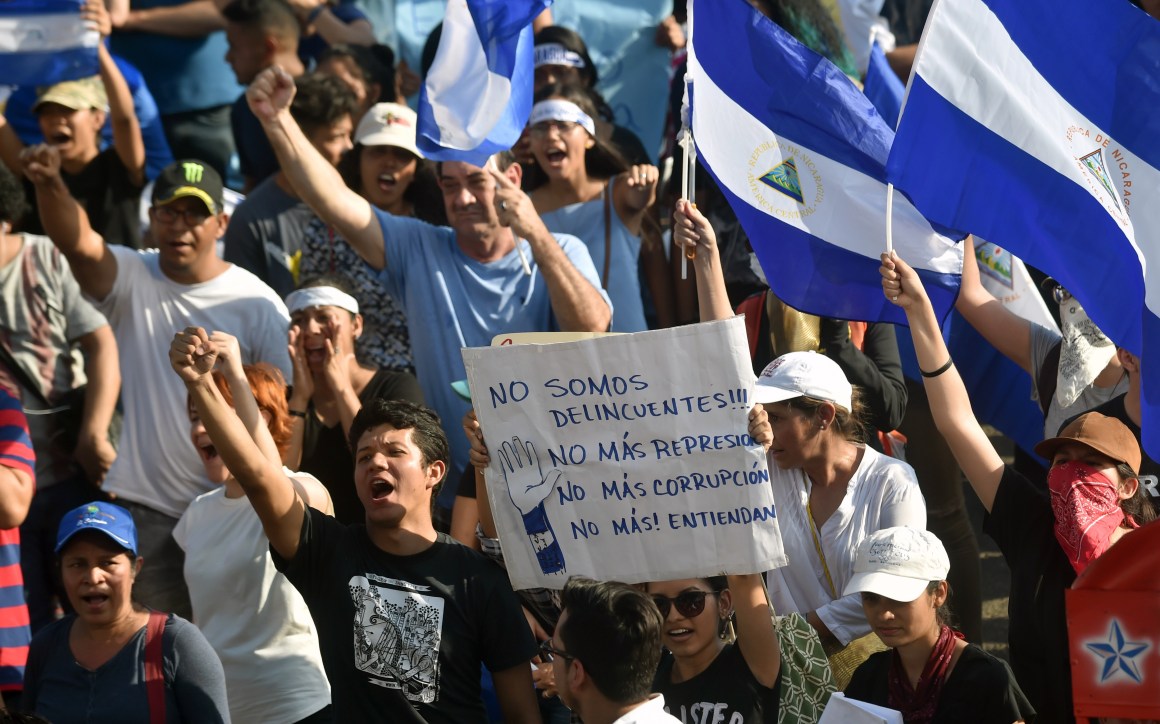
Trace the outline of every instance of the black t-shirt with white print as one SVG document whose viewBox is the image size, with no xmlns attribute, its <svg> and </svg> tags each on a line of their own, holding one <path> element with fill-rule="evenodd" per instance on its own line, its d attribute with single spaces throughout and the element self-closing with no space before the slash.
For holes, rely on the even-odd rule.
<svg viewBox="0 0 1160 724">
<path fill-rule="evenodd" d="M 684 682 L 672 683 L 673 656 L 667 651 L 662 659 L 652 688 L 663 695 L 667 712 L 685 724 L 700 724 L 704 722 L 719 722 L 723 724 L 777 724 L 781 679 L 780 673 L 773 687 L 764 687 L 757 681 L 736 645 L 728 643 L 704 672 Z"/>
<path fill-rule="evenodd" d="M 528 663 L 536 652 L 535 643 L 505 573 L 496 565 L 442 533 L 429 549 L 411 556 L 392 556 L 373 545 L 363 525 L 346 526 L 312 508 L 307 508 L 296 557 L 288 562 L 270 549 L 276 566 L 304 596 L 318 630 L 321 654 L 331 686 L 335 721 L 370 721 L 450 723 L 487 722 L 480 691 L 480 662 L 494 672 Z"/>
</svg>

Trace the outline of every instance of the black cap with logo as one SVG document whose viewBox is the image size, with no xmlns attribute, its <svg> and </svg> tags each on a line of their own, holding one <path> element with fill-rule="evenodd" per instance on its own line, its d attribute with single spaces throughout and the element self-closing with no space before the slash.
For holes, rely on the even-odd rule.
<svg viewBox="0 0 1160 724">
<path fill-rule="evenodd" d="M 218 173 L 209 165 L 197 160 L 179 160 L 163 169 L 156 180 L 153 191 L 153 204 L 162 206 L 184 197 L 193 197 L 203 201 L 211 214 L 222 213 L 223 182 Z"/>
</svg>

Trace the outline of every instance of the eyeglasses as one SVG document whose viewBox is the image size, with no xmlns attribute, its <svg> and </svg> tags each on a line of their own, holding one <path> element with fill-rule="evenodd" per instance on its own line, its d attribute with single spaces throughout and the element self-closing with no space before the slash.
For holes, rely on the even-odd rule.
<svg viewBox="0 0 1160 724">
<path fill-rule="evenodd" d="M 541 138 L 546 137 L 553 127 L 562 136 L 570 133 L 580 126 L 577 122 L 558 120 L 546 120 L 531 126 L 530 131 L 533 136 Z"/>
<path fill-rule="evenodd" d="M 577 657 L 555 648 L 552 644 L 552 638 L 542 641 L 539 647 L 541 658 L 545 661 L 551 661 L 557 656 L 565 660 L 565 662 L 578 659 Z"/>
<path fill-rule="evenodd" d="M 706 598 L 709 595 L 717 595 L 716 591 L 690 590 L 683 592 L 672 598 L 658 595 L 652 596 L 654 602 L 661 614 L 663 620 L 667 618 L 673 606 L 675 606 L 679 614 L 686 618 L 694 618 L 698 616 L 704 611 Z"/>
<path fill-rule="evenodd" d="M 182 211 L 166 206 L 155 206 L 154 213 L 159 221 L 168 224 L 172 224 L 176 222 L 178 218 L 183 219 L 187 226 L 191 228 L 195 228 L 203 224 L 211 216 L 207 211 L 199 209 L 193 208 Z"/>
<path fill-rule="evenodd" d="M 1059 285 L 1056 285 L 1053 290 L 1053 297 L 1055 302 L 1061 305 L 1069 301 L 1072 297 L 1071 293 L 1065 288 Z"/>
</svg>

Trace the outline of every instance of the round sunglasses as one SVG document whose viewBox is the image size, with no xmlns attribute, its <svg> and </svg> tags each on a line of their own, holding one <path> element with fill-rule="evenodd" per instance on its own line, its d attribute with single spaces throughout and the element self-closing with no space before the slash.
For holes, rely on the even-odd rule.
<svg viewBox="0 0 1160 724">
<path fill-rule="evenodd" d="M 666 620 L 673 606 L 684 618 L 694 618 L 698 616 L 704 611 L 706 598 L 709 595 L 719 595 L 719 591 L 689 590 L 683 592 L 672 598 L 653 594 L 652 598 L 662 616 Z"/>
</svg>

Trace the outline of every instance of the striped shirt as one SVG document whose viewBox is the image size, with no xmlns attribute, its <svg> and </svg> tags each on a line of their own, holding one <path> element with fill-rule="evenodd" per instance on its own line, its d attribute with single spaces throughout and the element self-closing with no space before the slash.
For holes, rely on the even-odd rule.
<svg viewBox="0 0 1160 724">
<path fill-rule="evenodd" d="M 22 689 L 24 670 L 30 640 L 29 617 L 23 594 L 23 580 L 20 565 L 20 541 L 18 528 L 0 530 L 0 691 L 18 691 Z M 20 402 L 7 390 L 0 386 L 0 465 L 33 475 L 35 460 L 26 420 Z"/>
</svg>

